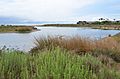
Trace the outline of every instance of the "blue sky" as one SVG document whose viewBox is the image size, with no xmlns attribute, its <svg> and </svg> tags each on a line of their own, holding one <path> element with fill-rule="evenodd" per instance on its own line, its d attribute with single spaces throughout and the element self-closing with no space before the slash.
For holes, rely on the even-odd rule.
<svg viewBox="0 0 120 79">
<path fill-rule="evenodd" d="M 45 21 L 49 22 L 54 21 L 72 21 L 74 22 L 80 20 L 97 20 L 97 19 L 102 17 L 104 18 L 108 18 L 115 19 L 113 18 L 120 19 L 120 0 L 3 0 L 1 1 L 0 2 L 0 23 L 5 23 L 9 22 L 14 23 L 18 23 L 37 22 L 41 22 Z"/>
<path fill-rule="evenodd" d="M 120 19 L 120 0 L 108 0 L 104 1 L 106 0 L 102 1 L 102 0 L 96 3 L 85 7 L 79 11 L 75 13 L 83 12 L 82 13 L 77 15 L 84 16 L 85 16 L 85 19 L 93 20 L 97 20 L 96 19 L 101 17 L 106 18 L 108 18 L 115 19 L 113 18 Z"/>
</svg>

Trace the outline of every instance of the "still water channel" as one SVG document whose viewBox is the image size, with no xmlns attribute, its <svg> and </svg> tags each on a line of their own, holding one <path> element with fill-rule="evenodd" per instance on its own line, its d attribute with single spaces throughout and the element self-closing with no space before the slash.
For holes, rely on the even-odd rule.
<svg viewBox="0 0 120 79">
<path fill-rule="evenodd" d="M 109 34 L 114 35 L 120 32 L 120 30 L 106 30 L 94 29 L 88 28 L 72 27 L 38 27 L 36 28 L 41 30 L 39 31 L 28 33 L 0 33 L 0 48 L 3 48 L 1 47 L 6 46 L 8 48 L 12 49 L 12 48 L 24 51 L 28 51 L 36 45 L 34 44 L 35 38 L 39 38 L 38 37 L 40 38 L 50 36 L 61 36 L 68 37 L 77 36 L 88 37 L 92 39 L 100 39 L 108 36 Z"/>
</svg>

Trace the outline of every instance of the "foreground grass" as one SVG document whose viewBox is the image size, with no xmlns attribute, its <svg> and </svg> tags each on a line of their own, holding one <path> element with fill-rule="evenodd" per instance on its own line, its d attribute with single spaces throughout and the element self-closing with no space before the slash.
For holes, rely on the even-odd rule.
<svg viewBox="0 0 120 79">
<path fill-rule="evenodd" d="M 36 55 L 27 54 L 16 51 L 5 51 L 1 52 L 0 57 L 0 79 L 120 79 L 119 72 L 118 72 L 113 69 L 109 69 L 99 60 L 91 55 L 88 54 L 80 56 L 81 55 L 77 55 L 69 51 L 64 50 L 59 48 L 55 48 L 55 49 L 43 51 L 44 52 L 38 51 L 40 53 L 34 54 Z"/>
<path fill-rule="evenodd" d="M 6 33 L 9 32 L 20 32 L 18 33 L 31 32 L 36 30 L 31 26 L 0 26 L 0 32 Z"/>
</svg>

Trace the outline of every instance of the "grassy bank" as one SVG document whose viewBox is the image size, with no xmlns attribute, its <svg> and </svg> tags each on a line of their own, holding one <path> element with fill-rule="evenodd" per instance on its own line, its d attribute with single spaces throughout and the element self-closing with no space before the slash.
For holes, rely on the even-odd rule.
<svg viewBox="0 0 120 79">
<path fill-rule="evenodd" d="M 120 30 L 120 25 L 93 25 L 92 29 L 93 27 L 93 29 L 97 29 L 110 30 Z"/>
<path fill-rule="evenodd" d="M 41 26 L 48 26 L 61 27 L 89 27 L 93 29 L 97 29 L 110 30 L 120 30 L 120 24 L 116 25 L 110 24 L 46 24 Z"/>
<path fill-rule="evenodd" d="M 16 32 L 22 33 L 27 32 L 31 32 L 36 30 L 31 26 L 0 26 L 0 32 L 3 33 Z"/>
<path fill-rule="evenodd" d="M 62 27 L 80 27 L 82 25 L 76 24 L 45 24 L 41 26 L 49 26 Z"/>
</svg>

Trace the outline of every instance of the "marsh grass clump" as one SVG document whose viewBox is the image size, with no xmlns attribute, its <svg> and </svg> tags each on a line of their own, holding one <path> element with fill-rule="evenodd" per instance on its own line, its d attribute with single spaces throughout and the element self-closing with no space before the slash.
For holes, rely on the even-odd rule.
<svg viewBox="0 0 120 79">
<path fill-rule="evenodd" d="M 61 37 L 63 36 L 57 37 L 50 37 L 50 36 L 46 38 L 43 37 L 39 38 L 35 38 L 36 49 L 40 50 L 49 49 L 53 49 L 54 47 L 58 47 L 72 51 L 80 53 L 81 52 L 90 52 L 98 49 L 101 50 L 111 50 L 109 51 L 113 50 L 120 51 L 120 43 L 119 43 L 115 40 L 110 37 L 104 39 L 98 40 L 92 40 L 88 38 L 83 38 L 79 36 L 67 38 Z"/>
<path fill-rule="evenodd" d="M 81 54 L 81 52 L 86 53 L 84 52 L 88 52 L 94 49 L 94 46 L 93 41 L 88 39 L 89 38 L 83 38 L 78 36 L 76 37 L 72 37 L 65 39 L 67 38 L 59 37 L 55 37 L 41 38 L 40 39 L 36 38 L 35 45 L 36 43 L 36 47 L 32 49 L 33 52 L 39 50 L 49 49 L 48 50 L 55 48 L 55 47 L 59 47 L 63 49 L 67 49 L 67 50 L 75 52 L 79 54 Z"/>
</svg>

